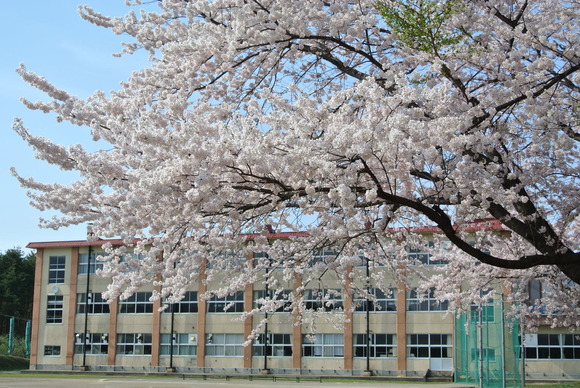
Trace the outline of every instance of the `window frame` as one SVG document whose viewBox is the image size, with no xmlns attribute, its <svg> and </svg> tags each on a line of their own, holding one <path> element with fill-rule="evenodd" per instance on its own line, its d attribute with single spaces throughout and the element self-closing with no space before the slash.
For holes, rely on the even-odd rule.
<svg viewBox="0 0 580 388">
<path fill-rule="evenodd" d="M 199 313 L 198 291 L 186 291 L 183 298 L 179 301 L 169 305 L 169 306 L 165 311 L 165 313 L 186 314 L 194 314 Z"/>
<path fill-rule="evenodd" d="M 244 338 L 243 334 L 237 333 L 208 333 L 206 336 L 206 357 L 238 357 L 243 356 L 243 346 Z"/>
<path fill-rule="evenodd" d="M 44 345 L 44 357 L 61 357 L 61 346 L 59 345 Z"/>
<path fill-rule="evenodd" d="M 102 294 L 97 292 L 98 293 L 89 293 L 88 314 L 110 314 L 110 308 L 109 304 L 106 299 L 102 299 Z M 77 297 L 76 314 L 84 314 L 85 312 L 86 300 L 85 302 L 86 293 L 77 293 Z M 97 312 L 94 311 L 97 310 Z"/>
<path fill-rule="evenodd" d="M 380 333 L 369 333 L 370 341 L 370 353 L 369 358 L 397 358 L 397 345 L 396 334 Z M 355 333 L 353 336 L 353 358 L 366 358 L 367 345 L 365 339 L 367 335 L 366 333 Z M 384 338 L 384 341 L 378 342 Z"/>
<path fill-rule="evenodd" d="M 437 300 L 434 296 L 434 288 L 431 288 L 425 297 L 423 299 L 422 295 L 417 294 L 416 287 L 407 291 L 406 300 L 406 311 L 411 312 L 446 312 L 448 309 L 448 301 L 444 301 L 440 303 Z"/>
<path fill-rule="evenodd" d="M 303 292 L 303 302 L 306 309 L 311 309 L 317 311 L 322 310 L 326 312 L 331 312 L 335 310 L 339 310 L 344 308 L 344 295 L 340 289 L 305 289 Z M 328 295 L 328 300 L 324 301 L 324 300 Z"/>
<path fill-rule="evenodd" d="M 64 284 L 66 275 L 66 256 L 62 255 L 58 256 L 50 256 L 49 259 L 48 280 L 48 284 Z"/>
<path fill-rule="evenodd" d="M 87 355 L 108 355 L 108 347 L 109 343 L 108 338 L 108 333 L 87 333 Z M 83 339 L 84 333 L 76 333 L 75 335 L 74 354 L 83 354 L 84 341 Z"/>
<path fill-rule="evenodd" d="M 257 335 L 252 344 L 252 353 L 253 357 L 264 357 L 264 351 L 266 348 L 266 357 L 292 357 L 292 347 L 291 334 L 287 333 L 270 333 L 266 334 L 262 333 L 262 334 Z M 266 337 L 268 341 L 266 345 L 265 341 Z"/>
<path fill-rule="evenodd" d="M 91 252 L 91 262 L 89 268 L 88 256 L 88 252 L 86 253 L 79 253 L 78 264 L 78 275 L 87 275 L 87 270 L 89 270 L 91 275 L 96 273 L 97 270 L 102 270 L 104 266 L 104 262 L 97 260 L 97 257 L 103 257 L 107 255 L 100 253 L 96 254 L 93 252 Z"/>
<path fill-rule="evenodd" d="M 396 298 L 397 288 L 389 288 L 389 295 L 385 294 L 380 288 L 369 288 L 369 294 L 373 295 L 377 298 L 374 301 L 370 299 L 368 301 L 371 306 L 368 312 L 383 313 L 389 313 L 396 312 Z M 357 293 L 356 292 L 354 299 L 355 313 L 366 312 L 367 310 L 367 298 Z"/>
<path fill-rule="evenodd" d="M 344 357 L 344 335 L 341 333 L 317 333 L 311 335 L 303 334 L 302 343 L 302 356 L 305 358 L 333 358 Z"/>
<path fill-rule="evenodd" d="M 529 360 L 541 361 L 546 360 L 580 360 L 580 334 L 576 333 L 535 333 L 526 335 L 525 358 Z"/>
<path fill-rule="evenodd" d="M 118 333 L 117 338 L 116 349 L 117 355 L 126 356 L 150 356 L 152 353 L 152 333 Z M 128 352 L 130 348 L 133 348 L 132 352 Z M 141 352 L 137 352 L 138 349 Z"/>
<path fill-rule="evenodd" d="M 413 334 L 407 334 L 407 358 L 412 359 L 444 358 L 449 358 L 450 360 L 453 356 L 453 350 L 452 335 L 444 333 L 415 333 Z M 414 348 L 416 352 L 412 352 Z"/>
<path fill-rule="evenodd" d="M 236 291 L 235 293 L 219 298 L 215 295 L 208 299 L 207 298 L 206 305 L 207 313 L 216 314 L 240 313 L 244 312 L 244 291 Z M 227 310 L 224 310 L 227 306 Z"/>
<path fill-rule="evenodd" d="M 197 356 L 197 333 L 173 333 L 174 338 L 173 345 L 173 356 L 178 357 L 190 357 Z M 160 356 L 170 356 L 171 339 L 172 333 L 160 333 Z"/>
<path fill-rule="evenodd" d="M 47 295 L 46 316 L 46 324 L 61 324 L 63 321 L 64 299 L 63 295 L 51 294 Z"/>
<path fill-rule="evenodd" d="M 119 314 L 149 314 L 153 312 L 153 303 L 150 299 L 152 295 L 152 292 L 135 292 L 128 298 L 124 300 L 119 300 Z"/>
<path fill-rule="evenodd" d="M 293 290 L 285 289 L 280 292 L 273 290 L 267 290 L 264 289 L 260 290 L 253 290 L 253 308 L 259 308 L 263 305 L 257 302 L 258 299 L 266 299 L 270 298 L 274 295 L 276 301 L 283 301 L 284 303 L 274 311 L 277 313 L 287 313 L 291 312 L 291 306 L 290 297 Z M 268 313 L 273 313 L 272 311 Z"/>
</svg>

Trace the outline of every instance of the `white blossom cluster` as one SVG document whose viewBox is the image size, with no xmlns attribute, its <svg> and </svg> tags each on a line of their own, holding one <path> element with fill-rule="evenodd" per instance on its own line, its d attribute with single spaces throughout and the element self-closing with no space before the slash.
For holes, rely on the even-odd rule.
<svg viewBox="0 0 580 388">
<path fill-rule="evenodd" d="M 521 313 L 536 314 L 532 304 L 541 303 L 554 325 L 580 326 L 580 220 L 579 216 L 580 180 L 580 2 L 564 0 L 464 0 L 430 1 L 431 5 L 451 4 L 442 23 L 426 27 L 426 44 L 417 45 L 378 11 L 378 3 L 390 8 L 397 2 L 368 0 L 218 0 L 162 0 L 155 12 L 129 12 L 126 16 L 111 18 L 81 7 L 82 18 L 126 36 L 125 56 L 142 49 L 150 52 L 150 65 L 134 72 L 119 90 L 108 94 L 98 91 L 85 100 L 72 96 L 23 66 L 17 70 L 25 81 L 48 94 L 49 102 L 23 101 L 29 108 L 54 114 L 57 119 L 89 128 L 93 138 L 108 145 L 94 153 L 80 145 L 62 146 L 30 133 L 19 119 L 13 127 L 47 162 L 80 173 L 80 180 L 69 185 L 44 183 L 16 175 L 38 209 L 55 209 L 63 216 L 42 222 L 49 228 L 91 222 L 98 237 L 122 236 L 128 246 L 112 247 L 105 274 L 114 278 L 108 296 L 128 295 L 149 281 L 159 286 L 156 296 L 177 299 L 204 272 L 209 285 L 217 273 L 228 273 L 229 282 L 210 292 L 222 297 L 251 283 L 264 282 L 273 290 L 300 277 L 305 288 L 332 276 L 345 287 L 364 287 L 364 281 L 346 276 L 364 256 L 374 265 L 386 266 L 397 279 L 437 288 L 437 298 L 449 300 L 451 309 L 460 309 L 481 298 L 480 290 L 493 287 L 505 293 Z M 443 255 L 448 262 L 432 277 L 408 259 L 405 248 L 434 238 L 416 227 L 433 224 L 439 231 L 432 255 Z M 538 278 L 546 284 L 543 299 L 527 305 L 527 283 Z M 468 230 L 483 218 L 500 221 L 503 231 Z M 268 238 L 267 225 L 277 231 L 306 231 L 284 240 Z M 299 294 L 290 295 L 291 308 L 302 315 L 305 307 Z M 337 251 L 331 260 L 316 260 L 316 253 L 328 247 Z M 143 254 L 143 260 L 119 260 L 129 250 Z M 255 252 L 268 253 L 268 259 L 238 260 Z M 262 305 L 262 311 L 281 307 L 274 297 Z M 432 30 L 447 32 L 448 41 L 429 36 Z M 408 7 L 419 7 L 422 2 L 407 0 Z"/>
</svg>

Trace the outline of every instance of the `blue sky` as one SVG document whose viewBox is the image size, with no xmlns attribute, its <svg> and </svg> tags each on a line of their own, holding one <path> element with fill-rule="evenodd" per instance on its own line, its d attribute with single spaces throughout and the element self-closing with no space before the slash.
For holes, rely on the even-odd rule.
<svg viewBox="0 0 580 388">
<path fill-rule="evenodd" d="M 120 43 L 123 39 L 106 29 L 95 26 L 78 17 L 77 6 L 85 4 L 104 14 L 112 16 L 123 16 L 128 10 L 123 0 L 60 0 L 56 1 L 34 0 L 25 2 L 11 1 L 4 4 L 3 19 L 0 25 L 0 34 L 5 37 L 3 54 L 0 58 L 0 204 L 0 252 L 15 247 L 24 248 L 30 242 L 85 239 L 85 225 L 66 228 L 57 231 L 38 228 L 39 216 L 48 216 L 31 207 L 25 191 L 10 174 L 9 168 L 14 165 L 22 176 L 32 176 L 46 182 L 69 182 L 73 180 L 73 176 L 34 158 L 34 151 L 10 128 L 15 117 L 22 118 L 26 127 L 34 134 L 48 137 L 64 145 L 79 143 L 87 144 L 91 141 L 86 128 L 57 124 L 53 116 L 27 110 L 19 101 L 21 96 L 34 101 L 41 99 L 48 101 L 42 94 L 26 84 L 14 71 L 23 62 L 28 69 L 45 77 L 58 87 L 80 97 L 87 97 L 98 89 L 108 91 L 118 89 L 119 83 L 128 77 L 132 71 L 146 65 L 146 54 L 116 58 L 111 55 L 122 50 Z"/>
</svg>

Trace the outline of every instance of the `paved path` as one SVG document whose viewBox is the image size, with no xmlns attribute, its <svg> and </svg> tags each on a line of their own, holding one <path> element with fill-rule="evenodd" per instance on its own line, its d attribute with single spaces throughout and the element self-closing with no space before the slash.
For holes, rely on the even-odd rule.
<svg viewBox="0 0 580 388">
<path fill-rule="evenodd" d="M 91 377 L 79 378 L 74 377 L 18 376 L 0 376 L 0 387 L 5 388 L 81 388 L 154 388 L 162 387 L 175 388 L 219 388 L 224 387 L 247 388 L 264 388 L 268 387 L 283 388 L 347 388 L 351 387 L 362 388 L 454 388 L 469 387 L 464 384 L 442 383 L 429 384 L 425 383 L 403 383 L 378 381 L 369 383 L 356 381 L 349 382 L 313 381 L 303 381 L 299 382 L 283 380 L 257 380 L 232 379 L 228 381 L 224 379 L 207 380 L 197 379 L 187 379 L 183 380 L 175 377 L 167 378 L 149 377 L 145 378 L 133 377 Z"/>
</svg>

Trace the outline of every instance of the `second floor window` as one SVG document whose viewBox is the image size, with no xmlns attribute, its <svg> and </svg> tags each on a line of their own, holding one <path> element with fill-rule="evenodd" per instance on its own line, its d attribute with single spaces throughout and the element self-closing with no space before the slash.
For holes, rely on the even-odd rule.
<svg viewBox="0 0 580 388">
<path fill-rule="evenodd" d="M 395 300 L 396 290 L 393 288 L 389 289 L 388 295 L 380 289 L 376 288 L 369 289 L 369 294 L 373 295 L 377 299 L 373 300 L 365 298 L 361 295 L 357 295 L 354 300 L 355 304 L 355 311 L 360 312 L 370 311 L 373 312 L 392 312 L 396 311 L 396 298 Z"/>
<path fill-rule="evenodd" d="M 174 313 L 198 313 L 198 293 L 195 291 L 189 291 L 184 294 L 183 299 L 175 303 L 166 310 L 167 313 L 169 313 L 173 310 Z"/>
<path fill-rule="evenodd" d="M 100 256 L 104 256 L 101 254 L 97 254 L 91 253 L 90 262 L 90 267 L 89 264 L 89 257 L 88 253 L 80 253 L 79 256 L 78 270 L 78 274 L 82 275 L 86 275 L 87 273 L 94 274 L 96 273 L 96 270 L 102 269 L 104 265 L 104 262 L 97 259 Z"/>
<path fill-rule="evenodd" d="M 88 314 L 107 314 L 110 312 L 109 305 L 106 300 L 103 299 L 101 293 L 89 293 L 88 296 L 88 305 L 86 296 L 87 294 L 83 293 L 77 293 L 77 314 L 84 314 L 87 307 L 88 307 Z"/>
<path fill-rule="evenodd" d="M 137 292 L 130 296 L 128 299 L 120 301 L 119 306 L 119 312 L 129 314 L 138 314 L 153 313 L 153 302 L 150 301 L 152 294 L 151 292 Z"/>
<path fill-rule="evenodd" d="M 407 311 L 446 311 L 448 308 L 448 302 L 446 301 L 440 302 L 435 298 L 434 293 L 434 289 L 429 290 L 429 292 L 425 295 L 420 294 L 414 289 L 409 292 L 407 300 Z"/>
<path fill-rule="evenodd" d="M 339 290 L 327 289 L 309 289 L 304 291 L 304 304 L 307 309 L 330 311 L 337 309 L 341 309 L 343 306 L 343 301 L 342 294 Z"/>
<path fill-rule="evenodd" d="M 47 298 L 46 323 L 62 323 L 63 311 L 63 295 L 48 295 Z"/>
<path fill-rule="evenodd" d="M 207 306 L 208 312 L 213 313 L 239 313 L 244 311 L 244 295 L 243 291 L 239 291 L 232 294 L 222 298 L 219 298 L 215 296 L 207 300 Z"/>
</svg>

